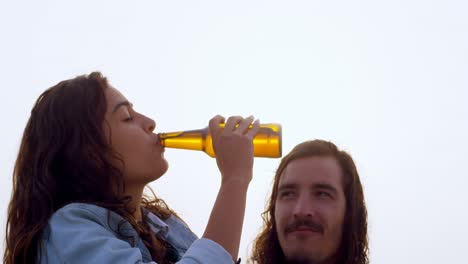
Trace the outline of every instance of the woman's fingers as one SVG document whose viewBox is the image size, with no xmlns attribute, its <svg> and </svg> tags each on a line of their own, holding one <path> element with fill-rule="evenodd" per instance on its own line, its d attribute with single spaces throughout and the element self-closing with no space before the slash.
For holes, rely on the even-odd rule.
<svg viewBox="0 0 468 264">
<path fill-rule="evenodd" d="M 234 133 L 242 135 L 246 133 L 246 132 L 249 128 L 249 127 L 252 123 L 254 119 L 253 116 L 250 116 L 240 121 L 239 126 L 235 129 Z"/>
<path fill-rule="evenodd" d="M 224 130 L 224 135 L 228 135 L 232 133 L 235 129 L 236 125 L 238 125 L 243 119 L 242 117 L 238 116 L 232 116 L 230 117 L 229 117 L 225 125 Z"/>
<path fill-rule="evenodd" d="M 246 136 L 247 136 L 252 139 L 254 138 L 260 129 L 260 121 L 257 119 L 252 125 L 252 127 L 247 131 Z"/>
<path fill-rule="evenodd" d="M 220 124 L 224 123 L 225 119 L 224 117 L 220 115 L 215 115 L 209 122 L 209 128 L 210 132 L 213 137 L 217 137 L 222 131 L 222 129 L 220 126 Z"/>
<path fill-rule="evenodd" d="M 209 127 L 211 135 L 215 138 L 222 134 L 226 136 L 230 135 L 234 133 L 240 135 L 245 135 L 252 139 L 253 139 L 258 132 L 260 128 L 260 123 L 258 119 L 253 123 L 255 117 L 251 116 L 244 119 L 240 116 L 232 116 L 228 118 L 226 122 L 224 117 L 220 115 L 215 115 L 209 122 Z M 220 125 L 224 123 L 224 130 Z"/>
</svg>

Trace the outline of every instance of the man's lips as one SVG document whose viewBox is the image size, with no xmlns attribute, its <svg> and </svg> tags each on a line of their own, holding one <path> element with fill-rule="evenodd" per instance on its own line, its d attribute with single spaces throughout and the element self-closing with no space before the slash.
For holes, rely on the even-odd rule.
<svg viewBox="0 0 468 264">
<path fill-rule="evenodd" d="M 309 231 L 316 232 L 320 232 L 319 230 L 308 227 L 300 227 L 295 230 L 296 231 Z"/>
<path fill-rule="evenodd" d="M 286 226 L 285 231 L 286 234 L 293 233 L 293 232 L 310 233 L 315 233 L 322 234 L 324 233 L 324 229 L 323 225 L 309 218 L 303 218 L 301 219 L 295 219 L 293 222 Z"/>
<path fill-rule="evenodd" d="M 288 231 L 290 232 L 287 233 L 297 233 L 295 232 L 302 233 L 321 233 L 321 230 L 307 226 L 300 226 L 294 229 Z"/>
</svg>

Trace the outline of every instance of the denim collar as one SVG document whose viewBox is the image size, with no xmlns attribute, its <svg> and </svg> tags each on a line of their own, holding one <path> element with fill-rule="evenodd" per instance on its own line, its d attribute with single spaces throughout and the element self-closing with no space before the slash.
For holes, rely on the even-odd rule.
<svg viewBox="0 0 468 264">
<path fill-rule="evenodd" d="M 160 233 L 164 238 L 168 238 L 167 237 L 169 230 L 169 226 L 162 220 L 157 216 L 148 210 L 144 208 L 143 207 L 143 211 L 145 214 L 145 219 L 146 223 L 148 223 L 152 231 L 156 234 Z"/>
</svg>

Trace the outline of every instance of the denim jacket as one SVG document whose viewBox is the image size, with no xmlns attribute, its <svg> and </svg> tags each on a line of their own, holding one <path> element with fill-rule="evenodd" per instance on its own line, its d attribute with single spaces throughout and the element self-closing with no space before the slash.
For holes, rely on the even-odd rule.
<svg viewBox="0 0 468 264">
<path fill-rule="evenodd" d="M 119 215 L 105 208 L 90 204 L 80 203 L 72 203 L 55 212 L 44 229 L 39 245 L 41 256 L 37 263 L 103 263 L 124 264 L 147 263 L 156 264 L 151 258 L 149 251 L 133 227 Z M 198 239 L 183 222 L 174 216 L 163 221 L 155 215 L 149 212 L 146 220 L 153 232 L 160 233 L 178 252 L 180 259 L 177 263 L 184 264 L 212 264 L 234 263 L 231 256 L 222 246 L 211 240 L 203 238 Z"/>
</svg>

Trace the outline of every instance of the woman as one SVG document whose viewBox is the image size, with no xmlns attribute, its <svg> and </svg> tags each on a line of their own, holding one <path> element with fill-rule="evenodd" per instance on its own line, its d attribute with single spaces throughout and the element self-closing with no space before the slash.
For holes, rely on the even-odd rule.
<svg viewBox="0 0 468 264">
<path fill-rule="evenodd" d="M 25 129 L 15 166 L 13 178 L 13 191 L 8 210 L 5 263 L 205 263 L 232 263 L 237 257 L 244 214 L 247 188 L 252 177 L 253 159 L 253 149 L 252 140 L 259 128 L 258 120 L 253 123 L 253 128 L 249 130 L 254 118 L 229 117 L 223 130 L 218 125 L 225 120 L 219 115 L 209 121 L 218 166 L 222 177 L 220 189 L 202 238 L 198 239 L 175 213 L 160 199 L 143 197 L 143 190 L 147 184 L 161 177 L 168 168 L 164 155 L 164 149 L 154 132 L 156 125 L 154 121 L 134 110 L 131 103 L 97 71 L 90 74 L 63 81 L 45 91 L 37 100 Z"/>
</svg>

